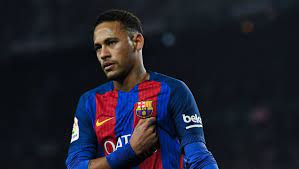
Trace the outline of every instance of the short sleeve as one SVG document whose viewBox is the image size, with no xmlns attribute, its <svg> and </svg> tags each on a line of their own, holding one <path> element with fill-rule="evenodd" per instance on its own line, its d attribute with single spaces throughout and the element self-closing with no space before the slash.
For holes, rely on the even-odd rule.
<svg viewBox="0 0 299 169">
<path fill-rule="evenodd" d="M 182 147 L 190 143 L 197 142 L 205 142 L 202 122 L 199 110 L 198 109 L 197 105 L 193 96 L 191 92 L 184 82 L 180 81 L 176 81 L 178 82 L 174 84 L 172 88 L 169 102 L 168 109 L 171 113 L 175 124 L 177 134 L 180 141 Z"/>
<path fill-rule="evenodd" d="M 73 130 L 72 129 L 71 143 L 69 148 L 68 155 L 66 161 L 67 168 L 76 168 L 76 166 L 81 166 L 83 162 L 83 164 L 87 164 L 86 161 L 95 158 L 96 156 L 97 141 L 95 133 L 93 129 L 91 113 L 92 109 L 92 104 L 90 104 L 90 96 L 86 94 L 80 98 L 76 111 L 74 119 Z"/>
</svg>

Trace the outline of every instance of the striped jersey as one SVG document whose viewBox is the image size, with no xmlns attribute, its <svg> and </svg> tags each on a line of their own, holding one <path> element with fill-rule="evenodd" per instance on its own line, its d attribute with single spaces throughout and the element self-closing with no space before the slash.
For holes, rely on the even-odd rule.
<svg viewBox="0 0 299 169">
<path fill-rule="evenodd" d="M 142 82 L 134 86 L 130 91 L 126 92 L 115 89 L 112 81 L 106 83 L 94 89 L 87 92 L 81 96 L 75 115 L 70 146 L 67 161 L 70 165 L 74 165 L 81 160 L 88 160 L 106 156 L 128 143 L 135 126 L 141 118 L 156 117 L 157 121 L 157 132 L 159 139 L 159 147 L 157 151 L 141 163 L 136 166 L 132 166 L 132 169 L 175 169 L 184 168 L 183 155 L 182 147 L 190 143 L 197 142 L 205 142 L 200 114 L 193 96 L 187 86 L 181 81 L 156 72 L 150 72 L 150 79 Z"/>
</svg>

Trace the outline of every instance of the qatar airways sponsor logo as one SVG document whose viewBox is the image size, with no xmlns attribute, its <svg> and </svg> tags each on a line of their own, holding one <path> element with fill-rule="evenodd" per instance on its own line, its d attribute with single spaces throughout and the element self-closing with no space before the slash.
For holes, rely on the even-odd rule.
<svg viewBox="0 0 299 169">
<path fill-rule="evenodd" d="M 119 148 L 124 146 L 124 145 L 128 144 L 131 136 L 131 134 L 126 134 L 128 135 L 124 135 L 120 137 L 119 136 L 115 145 L 114 141 L 108 140 L 104 142 L 104 148 L 106 153 L 109 154 L 115 151 Z"/>
<path fill-rule="evenodd" d="M 192 115 L 189 116 L 189 115 L 182 114 L 183 120 L 187 125 L 186 128 L 187 129 L 198 127 L 203 127 L 202 125 L 202 121 L 200 116 L 196 114 Z"/>
</svg>

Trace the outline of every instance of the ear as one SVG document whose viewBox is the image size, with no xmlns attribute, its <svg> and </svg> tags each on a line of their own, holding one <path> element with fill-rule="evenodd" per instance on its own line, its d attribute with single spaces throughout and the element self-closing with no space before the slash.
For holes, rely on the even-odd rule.
<svg viewBox="0 0 299 169">
<path fill-rule="evenodd" d="M 144 38 L 142 34 L 140 33 L 136 33 L 134 36 L 133 41 L 134 49 L 138 51 L 142 49 L 144 45 Z"/>
</svg>

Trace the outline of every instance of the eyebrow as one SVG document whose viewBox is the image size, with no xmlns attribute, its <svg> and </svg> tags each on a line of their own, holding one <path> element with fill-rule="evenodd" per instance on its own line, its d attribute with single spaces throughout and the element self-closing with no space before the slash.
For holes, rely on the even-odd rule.
<svg viewBox="0 0 299 169">
<path fill-rule="evenodd" d="M 109 41 L 118 40 L 118 38 L 116 37 L 108 37 L 110 38 L 106 38 L 103 43 L 103 44 L 107 44 Z M 94 46 L 94 48 L 99 47 L 102 45 L 98 43 L 95 43 Z"/>
</svg>

